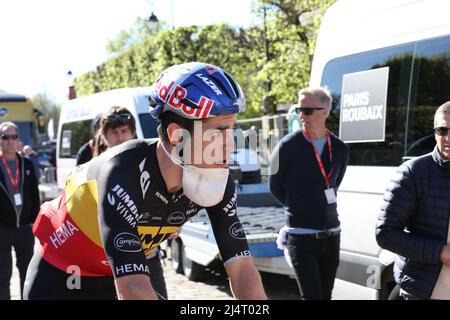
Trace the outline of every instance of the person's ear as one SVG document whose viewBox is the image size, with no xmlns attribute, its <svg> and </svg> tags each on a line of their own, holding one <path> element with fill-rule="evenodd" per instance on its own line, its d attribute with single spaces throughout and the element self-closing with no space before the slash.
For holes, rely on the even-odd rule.
<svg viewBox="0 0 450 320">
<path fill-rule="evenodd" d="M 167 128 L 167 133 L 169 140 L 170 143 L 175 146 L 183 140 L 183 128 L 177 124 L 175 123 L 170 123 Z"/>
</svg>

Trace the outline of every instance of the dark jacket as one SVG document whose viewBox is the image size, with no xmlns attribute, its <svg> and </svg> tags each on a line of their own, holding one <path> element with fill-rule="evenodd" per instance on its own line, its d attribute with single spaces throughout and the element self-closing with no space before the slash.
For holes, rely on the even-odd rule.
<svg viewBox="0 0 450 320">
<path fill-rule="evenodd" d="M 394 273 L 395 279 L 402 289 L 413 295 L 423 299 L 430 298 L 442 266 L 440 259 L 440 254 L 443 247 L 447 242 L 447 235 L 449 226 L 450 206 L 450 161 L 443 160 L 436 147 L 433 152 L 401 164 L 386 191 L 376 230 L 376 240 L 381 247 L 398 254 L 395 262 Z"/>
<path fill-rule="evenodd" d="M 33 223 L 39 210 L 40 202 L 37 178 L 36 179 L 35 170 L 32 161 L 29 159 L 25 158 L 19 154 L 19 159 L 20 177 L 22 184 L 22 200 L 23 204 L 21 212 L 16 212 L 16 208 L 14 204 L 14 200 L 7 191 L 6 183 L 5 179 L 9 178 L 6 176 L 0 172 L 0 223 L 11 224 L 17 226 Z"/>
<path fill-rule="evenodd" d="M 298 227 L 322 230 L 340 226 L 338 218 L 336 203 L 328 204 L 325 195 L 326 184 L 317 162 L 312 144 L 304 137 L 303 133 L 299 130 L 284 137 L 273 152 L 271 162 L 271 174 L 269 178 L 270 189 L 272 193 L 288 210 L 287 225 L 291 227 Z M 334 135 L 331 135 L 333 166 L 333 171 L 329 181 L 331 187 L 337 190 L 344 176 L 348 161 L 348 147 Z M 328 143 L 326 143 L 321 156 L 327 175 L 331 168 L 329 157 Z"/>
<path fill-rule="evenodd" d="M 87 142 L 81 147 L 80 148 L 77 154 L 77 158 L 76 163 L 77 166 L 85 163 L 89 161 L 93 158 L 93 152 L 89 142 Z"/>
</svg>

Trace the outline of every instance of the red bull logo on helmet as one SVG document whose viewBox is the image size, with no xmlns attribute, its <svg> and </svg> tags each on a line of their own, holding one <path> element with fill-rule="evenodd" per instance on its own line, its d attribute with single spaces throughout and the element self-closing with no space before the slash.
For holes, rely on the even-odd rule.
<svg viewBox="0 0 450 320">
<path fill-rule="evenodd" d="M 201 118 L 207 118 L 212 108 L 214 101 L 203 96 L 201 96 L 199 102 L 192 102 L 198 106 L 198 108 L 190 107 L 181 101 L 186 97 L 187 93 L 186 89 L 182 87 L 177 85 L 169 97 L 169 94 L 174 84 L 173 80 L 168 86 L 161 85 L 160 81 L 156 84 L 156 88 L 158 91 L 158 96 L 170 106 L 175 109 L 178 109 L 188 116 L 200 119 Z"/>
</svg>

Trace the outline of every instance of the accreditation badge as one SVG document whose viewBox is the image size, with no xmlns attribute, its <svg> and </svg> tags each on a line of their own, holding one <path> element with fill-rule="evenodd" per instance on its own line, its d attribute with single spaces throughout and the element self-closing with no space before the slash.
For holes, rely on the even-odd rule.
<svg viewBox="0 0 450 320">
<path fill-rule="evenodd" d="M 328 204 L 331 204 L 336 203 L 336 196 L 334 188 L 329 188 L 324 191 Z"/>
<path fill-rule="evenodd" d="M 16 193 L 15 195 L 14 193 L 14 197 L 15 205 L 17 206 L 22 205 L 22 200 L 21 195 L 20 193 Z"/>
</svg>

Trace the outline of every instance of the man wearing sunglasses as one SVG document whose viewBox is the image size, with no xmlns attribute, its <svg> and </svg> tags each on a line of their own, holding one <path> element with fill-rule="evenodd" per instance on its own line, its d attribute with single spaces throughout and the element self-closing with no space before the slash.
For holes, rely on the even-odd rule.
<svg viewBox="0 0 450 320">
<path fill-rule="evenodd" d="M 107 149 L 121 144 L 135 138 L 136 129 L 135 120 L 128 109 L 117 106 L 113 106 L 101 116 L 99 129 L 95 138 L 95 145 L 93 155 L 96 156 L 100 154 Z"/>
<path fill-rule="evenodd" d="M 0 159 L 0 300 L 6 300 L 10 299 L 10 281 L 12 274 L 12 261 L 11 250 L 14 246 L 20 278 L 21 295 L 23 291 L 24 282 L 28 265 L 33 255 L 34 239 L 31 228 L 39 209 L 39 196 L 38 185 L 33 164 L 31 160 L 22 156 L 19 152 L 20 144 L 18 128 L 13 122 L 4 122 L 0 124 L 0 144 L 1 148 Z"/>
<path fill-rule="evenodd" d="M 330 300 L 339 261 L 340 237 L 340 223 L 338 219 L 336 200 L 336 192 L 344 176 L 348 160 L 348 147 L 334 135 L 326 129 L 326 120 L 331 110 L 332 96 L 326 88 L 309 88 L 300 90 L 297 110 L 302 124 L 302 129 L 292 133 L 283 138 L 272 154 L 271 165 L 270 187 L 271 191 L 286 208 L 287 214 L 287 224 L 280 232 L 278 241 L 280 249 L 286 247 L 295 272 L 302 299 L 325 300 Z"/>
<path fill-rule="evenodd" d="M 388 187 L 384 196 L 384 200 L 378 220 L 376 231 L 377 242 L 382 247 L 397 254 L 394 270 L 395 279 L 401 289 L 399 294 L 406 300 L 435 299 L 450 299 L 450 236 L 449 227 L 450 205 L 450 101 L 447 101 L 436 110 L 434 118 L 434 127 L 436 146 L 432 152 L 404 163 L 400 166 Z"/>
</svg>

